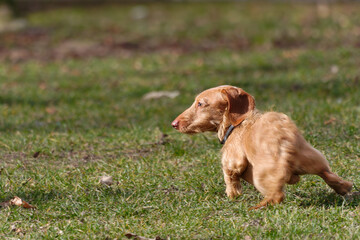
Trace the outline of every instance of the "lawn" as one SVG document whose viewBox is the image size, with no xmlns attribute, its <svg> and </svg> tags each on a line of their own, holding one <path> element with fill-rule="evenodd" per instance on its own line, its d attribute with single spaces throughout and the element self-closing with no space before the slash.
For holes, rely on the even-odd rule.
<svg viewBox="0 0 360 240">
<path fill-rule="evenodd" d="M 214 134 L 206 134 L 190 136 L 181 134 L 171 128 L 171 121 L 191 104 L 197 93 L 211 87 L 224 84 L 234 85 L 244 89 L 255 97 L 257 108 L 263 111 L 279 111 L 288 114 L 300 128 L 307 140 L 327 157 L 334 172 L 360 187 L 360 19 L 358 3 L 328 5 L 271 3 L 227 3 L 195 4 L 171 3 L 173 4 L 124 5 L 87 8 L 71 8 L 32 13 L 28 15 L 29 26 L 24 31 L 0 34 L 0 204 L 17 196 L 37 207 L 31 210 L 15 206 L 0 208 L 0 239 L 126 239 L 126 234 L 131 233 L 148 238 L 177 239 L 360 239 L 360 196 L 344 197 L 337 195 L 317 176 L 304 176 L 299 183 L 286 189 L 287 198 L 282 204 L 255 211 L 247 211 L 263 198 L 253 186 L 244 183 L 243 195 L 234 200 L 226 198 L 220 160 L 220 143 Z M 160 91 L 180 91 L 179 97 L 143 100 L 145 93 Z M 100 183 L 101 176 L 111 176 L 114 180 L 110 186 Z"/>
</svg>

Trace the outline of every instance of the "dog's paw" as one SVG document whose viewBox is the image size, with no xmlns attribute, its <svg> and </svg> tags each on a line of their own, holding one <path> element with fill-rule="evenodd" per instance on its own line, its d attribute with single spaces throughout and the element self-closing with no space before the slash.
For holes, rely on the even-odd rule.
<svg viewBox="0 0 360 240">
<path fill-rule="evenodd" d="M 226 194 L 230 199 L 234 199 L 238 196 L 241 195 L 241 190 L 237 189 L 228 189 L 226 190 Z"/>
</svg>

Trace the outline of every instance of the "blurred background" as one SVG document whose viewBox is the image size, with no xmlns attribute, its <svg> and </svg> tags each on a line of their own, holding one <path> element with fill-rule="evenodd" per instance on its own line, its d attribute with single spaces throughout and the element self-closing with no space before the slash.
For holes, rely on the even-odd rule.
<svg viewBox="0 0 360 240">
<path fill-rule="evenodd" d="M 240 86 L 255 96 L 259 107 L 265 110 L 271 109 L 287 112 L 301 124 L 310 124 L 300 112 L 305 112 L 312 116 L 319 111 L 310 104 L 317 100 L 326 114 L 319 115 L 321 123 L 338 114 L 341 103 L 351 106 L 348 111 L 357 113 L 358 109 L 351 108 L 359 102 L 355 97 L 359 93 L 360 39 L 360 2 L 356 1 L 144 1 L 47 0 L 2 0 L 0 6 L 0 70 L 2 96 L 0 100 L 4 104 L 0 107 L 7 117 L 1 120 L 4 131 L 34 128 L 51 130 L 90 129 L 96 126 L 116 127 L 127 129 L 129 122 L 171 130 L 170 121 L 190 104 L 196 94 L 207 88 L 223 84 Z M 144 96 L 155 91 L 155 95 Z"/>
<path fill-rule="evenodd" d="M 0 19 L 1 47 L 0 58 L 15 62 L 30 59 L 52 59 L 117 56 L 131 52 L 154 52 L 158 51 L 199 52 L 226 49 L 237 51 L 251 50 L 255 48 L 264 50 L 277 49 L 328 48 L 350 46 L 360 48 L 359 5 L 357 1 L 229 1 L 134 1 L 110 0 L 106 1 L 88 0 L 1 0 L 0 5 Z M 283 53 L 290 58 L 298 53 L 296 50 Z"/>
</svg>

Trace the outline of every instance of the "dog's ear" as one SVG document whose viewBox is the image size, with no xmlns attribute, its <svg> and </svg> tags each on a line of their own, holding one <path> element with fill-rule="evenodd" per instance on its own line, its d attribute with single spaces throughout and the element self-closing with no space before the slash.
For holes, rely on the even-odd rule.
<svg viewBox="0 0 360 240">
<path fill-rule="evenodd" d="M 251 111 L 255 109 L 255 101 L 253 97 L 249 94 L 240 88 L 231 87 L 227 88 L 226 88 L 221 91 L 223 97 L 227 102 L 227 109 L 225 113 L 226 114 L 228 115 L 228 118 L 233 126 L 237 126 L 238 125 L 243 121 L 244 121 L 247 116 L 247 114 Z"/>
</svg>

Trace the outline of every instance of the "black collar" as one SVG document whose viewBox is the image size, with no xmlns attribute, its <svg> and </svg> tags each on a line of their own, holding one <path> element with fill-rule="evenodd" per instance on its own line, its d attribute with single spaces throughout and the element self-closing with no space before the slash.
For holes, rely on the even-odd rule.
<svg viewBox="0 0 360 240">
<path fill-rule="evenodd" d="M 236 126 L 231 125 L 230 126 L 227 131 L 223 139 L 223 140 L 220 141 L 221 144 L 224 144 L 229 136 L 232 132 L 235 127 Z"/>
</svg>

